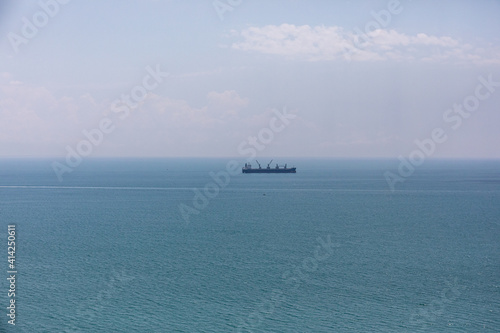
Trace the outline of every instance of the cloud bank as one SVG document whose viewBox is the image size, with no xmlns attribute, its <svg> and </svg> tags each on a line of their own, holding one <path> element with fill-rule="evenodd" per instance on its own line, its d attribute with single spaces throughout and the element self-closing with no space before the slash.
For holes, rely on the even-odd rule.
<svg viewBox="0 0 500 333">
<path fill-rule="evenodd" d="M 421 33 L 410 35 L 398 32 L 394 30 L 379 29 L 366 33 L 349 31 L 337 26 L 315 26 L 286 24 L 247 28 L 241 31 L 231 30 L 232 36 L 239 39 L 231 44 L 231 48 L 240 51 L 249 51 L 307 61 L 324 61 L 343 60 L 352 61 L 382 61 L 386 60 L 403 61 L 444 62 L 482 64 L 500 64 L 500 51 L 478 47 L 468 44 L 447 36 L 434 36 Z"/>
<path fill-rule="evenodd" d="M 29 85 L 13 80 L 10 73 L 0 73 L 0 149 L 3 156 L 33 156 L 44 155 L 55 156 L 64 155 L 67 144 L 72 147 L 85 138 L 81 131 L 92 131 L 104 117 L 111 119 L 114 128 L 113 132 L 106 136 L 102 146 L 95 149 L 95 155 L 124 156 L 134 155 L 151 156 L 173 155 L 178 156 L 203 156 L 208 153 L 219 155 L 231 155 L 236 153 L 237 144 L 248 135 L 258 130 L 267 124 L 272 114 L 272 109 L 251 110 L 249 98 L 240 96 L 235 90 L 209 91 L 205 96 L 205 103 L 198 107 L 188 101 L 150 93 L 130 112 L 130 116 L 122 120 L 119 113 L 113 112 L 111 100 L 96 98 L 88 93 L 77 96 L 61 96 L 43 87 Z"/>
</svg>

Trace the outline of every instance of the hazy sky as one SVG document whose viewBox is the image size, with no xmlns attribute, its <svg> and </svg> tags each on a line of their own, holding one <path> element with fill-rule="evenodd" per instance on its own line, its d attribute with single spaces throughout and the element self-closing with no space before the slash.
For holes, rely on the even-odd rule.
<svg viewBox="0 0 500 333">
<path fill-rule="evenodd" d="M 69 149 L 85 151 L 85 131 L 94 133 L 91 156 L 240 156 L 244 149 L 257 145 L 262 156 L 377 157 L 407 156 L 418 147 L 414 140 L 431 139 L 433 130 L 439 128 L 447 140 L 436 143 L 432 157 L 500 158 L 500 1 L 410 1 L 212 0 L 160 0 L 70 1 L 42 0 L 38 1 L 1 1 L 0 14 L 0 156 L 39 156 L 64 157 Z M 297 115 L 282 121 L 275 112 Z"/>
</svg>

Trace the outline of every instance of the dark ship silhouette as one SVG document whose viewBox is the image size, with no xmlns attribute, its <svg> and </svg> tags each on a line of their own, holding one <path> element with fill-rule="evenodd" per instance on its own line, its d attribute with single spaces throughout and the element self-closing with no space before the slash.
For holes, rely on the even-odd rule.
<svg viewBox="0 0 500 333">
<path fill-rule="evenodd" d="M 245 163 L 245 165 L 242 169 L 242 173 L 296 173 L 296 167 L 294 167 L 288 168 L 286 163 L 285 165 L 280 167 L 277 163 L 275 167 L 276 168 L 271 168 L 270 166 L 273 160 L 271 160 L 268 164 L 266 168 L 262 168 L 259 162 L 256 160 L 257 163 L 259 167 L 257 168 L 252 168 L 251 164 L 249 163 Z"/>
</svg>

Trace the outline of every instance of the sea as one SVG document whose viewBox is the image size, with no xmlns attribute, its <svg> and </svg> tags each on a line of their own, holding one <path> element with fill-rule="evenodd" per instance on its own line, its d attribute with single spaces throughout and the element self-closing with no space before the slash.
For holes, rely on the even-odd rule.
<svg viewBox="0 0 500 333">
<path fill-rule="evenodd" d="M 297 174 L 242 174 L 240 168 L 247 161 L 227 158 L 92 159 L 88 158 L 58 179 L 50 159 L 0 159 L 0 229 L 3 278 L 0 287 L 0 332 L 480 332 L 500 332 L 500 160 L 429 160 L 411 169 L 402 167 L 398 160 L 280 158 L 279 163 L 297 167 Z M 8 241 L 14 241 L 15 251 L 8 249 Z M 397 182 L 387 180 L 387 174 L 396 176 Z"/>
</svg>

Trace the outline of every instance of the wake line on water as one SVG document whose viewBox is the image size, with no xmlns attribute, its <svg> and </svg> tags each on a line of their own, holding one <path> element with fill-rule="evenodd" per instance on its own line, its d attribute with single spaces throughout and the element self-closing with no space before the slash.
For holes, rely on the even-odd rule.
<svg viewBox="0 0 500 333">
<path fill-rule="evenodd" d="M 190 190 L 193 188 L 180 188 L 172 187 L 168 188 L 152 187 L 114 187 L 92 186 L 48 186 L 26 185 L 3 185 L 5 186 L 0 186 L 0 188 L 9 188 L 16 189 L 14 188 L 37 189 L 92 189 L 115 190 Z"/>
<path fill-rule="evenodd" d="M 30 185 L 0 185 L 0 189 L 74 189 L 91 190 L 95 189 L 100 190 L 143 190 L 147 191 L 151 190 L 164 191 L 175 190 L 192 191 L 196 187 L 128 187 L 84 186 L 52 186 Z M 292 192 L 296 191 L 325 192 L 365 192 L 382 193 L 386 194 L 391 191 L 384 189 L 385 190 L 365 189 L 328 189 L 306 188 L 297 188 L 293 189 L 289 188 L 225 188 L 224 191 L 247 192 L 253 192 L 257 191 L 262 192 L 279 192 L 283 191 Z M 499 190 L 397 190 L 392 193 L 472 193 L 485 193 L 500 192 Z"/>
</svg>

